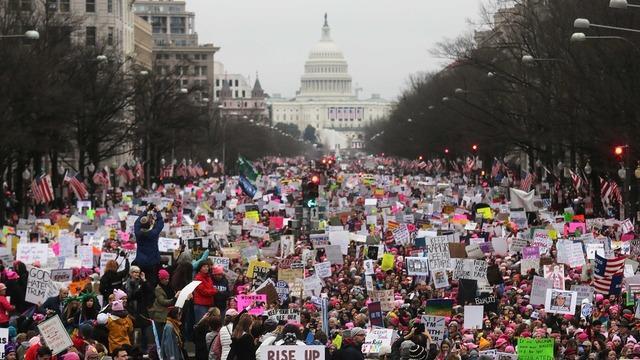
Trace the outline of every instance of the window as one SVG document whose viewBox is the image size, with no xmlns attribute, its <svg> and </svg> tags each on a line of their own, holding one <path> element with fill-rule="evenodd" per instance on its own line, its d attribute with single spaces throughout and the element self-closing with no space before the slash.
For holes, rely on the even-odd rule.
<svg viewBox="0 0 640 360">
<path fill-rule="evenodd" d="M 207 60 L 207 54 L 201 54 L 201 60 Z"/>
<path fill-rule="evenodd" d="M 243 98 L 246 97 L 246 93 L 245 90 L 242 90 L 242 96 Z"/>
<path fill-rule="evenodd" d="M 220 90 L 216 90 L 216 97 L 218 97 L 219 99 L 220 95 Z"/>
<path fill-rule="evenodd" d="M 182 17 L 171 17 L 171 21 L 170 28 L 172 34 L 185 34 L 186 32 L 186 18 Z"/>
<path fill-rule="evenodd" d="M 113 13 L 113 0 L 107 0 L 107 7 L 108 13 Z"/>
<path fill-rule="evenodd" d="M 244 102 L 244 106 L 246 109 L 247 105 L 247 102 Z"/>
<path fill-rule="evenodd" d="M 183 87 L 187 87 L 189 83 L 190 82 L 186 79 L 182 79 L 181 82 L 181 86 Z"/>
<path fill-rule="evenodd" d="M 85 38 L 86 42 L 86 46 L 95 46 L 96 42 L 96 27 L 90 26 L 91 27 L 86 27 L 86 32 L 85 30 L 86 36 Z"/>
<path fill-rule="evenodd" d="M 114 45 L 114 27 L 108 27 L 107 40 L 107 45 L 112 46 Z"/>
<path fill-rule="evenodd" d="M 195 54 L 194 56 L 194 60 L 200 60 L 200 55 L 199 54 Z"/>
<path fill-rule="evenodd" d="M 162 16 L 152 16 L 151 19 L 152 29 L 153 33 L 167 33 L 167 18 Z"/>
<path fill-rule="evenodd" d="M 235 86 L 238 87 L 239 85 L 239 83 L 237 79 L 235 81 Z"/>
<path fill-rule="evenodd" d="M 220 86 L 220 79 L 216 79 L 216 82 L 215 83 L 217 87 Z"/>
<path fill-rule="evenodd" d="M 238 95 L 238 90 L 235 90 L 235 96 L 237 99 Z"/>
<path fill-rule="evenodd" d="M 59 11 L 62 12 L 69 12 L 70 10 L 70 0 L 60 0 Z"/>
<path fill-rule="evenodd" d="M 95 13 L 96 3 L 95 5 L 95 0 L 85 0 L 86 2 L 86 6 L 85 11 L 88 13 Z"/>
</svg>

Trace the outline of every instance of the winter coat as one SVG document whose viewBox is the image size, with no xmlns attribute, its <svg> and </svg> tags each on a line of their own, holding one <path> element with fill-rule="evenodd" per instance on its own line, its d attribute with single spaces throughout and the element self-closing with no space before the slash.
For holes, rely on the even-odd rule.
<svg viewBox="0 0 640 360">
<path fill-rule="evenodd" d="M 121 271 L 106 271 L 100 279 L 100 293 L 102 294 L 104 301 L 108 300 L 109 296 L 113 293 L 114 289 L 124 289 L 124 279 L 128 276 L 130 267 L 128 259 L 125 259 L 125 268 Z"/>
<path fill-rule="evenodd" d="M 154 321 L 160 323 L 165 323 L 167 316 L 169 307 L 175 304 L 176 299 L 172 297 L 168 297 L 165 289 L 159 284 L 155 289 L 155 300 L 152 306 L 149 310 L 149 314 Z"/>
<path fill-rule="evenodd" d="M 133 324 L 132 320 L 128 316 L 124 317 L 119 317 L 114 315 L 110 315 L 107 321 L 108 337 L 109 347 L 109 351 L 111 352 L 120 347 L 126 345 L 131 345 L 129 334 L 133 331 Z"/>
<path fill-rule="evenodd" d="M 194 305 L 198 305 L 210 307 L 213 306 L 213 302 L 214 296 L 218 290 L 213 286 L 213 282 L 209 274 L 204 274 L 199 272 L 194 276 L 194 281 L 202 281 L 196 288 L 193 294 L 193 301 Z"/>
<path fill-rule="evenodd" d="M 162 359 L 167 360 L 183 360 L 183 355 L 181 347 L 179 346 L 179 342 L 174 331 L 173 326 L 170 322 L 167 322 L 163 330 L 161 344 L 161 349 Z"/>
<path fill-rule="evenodd" d="M 156 210 L 156 220 L 153 228 L 146 231 L 142 230 L 140 220 L 142 216 L 139 217 L 134 224 L 134 230 L 137 246 L 137 251 L 135 261 L 136 264 L 142 267 L 148 267 L 160 264 L 161 259 L 158 244 L 159 236 L 164 227 L 164 221 L 160 212 Z"/>
</svg>

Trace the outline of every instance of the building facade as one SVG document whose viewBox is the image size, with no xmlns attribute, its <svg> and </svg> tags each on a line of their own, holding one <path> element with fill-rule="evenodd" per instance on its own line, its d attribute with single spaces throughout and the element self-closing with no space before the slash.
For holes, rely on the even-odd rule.
<svg viewBox="0 0 640 360">
<path fill-rule="evenodd" d="M 270 98 L 272 122 L 279 123 L 296 124 L 301 132 L 308 126 L 314 127 L 317 131 L 319 139 L 328 150 L 351 149 L 361 149 L 364 144 L 364 128 L 389 115 L 391 108 L 391 103 L 377 95 L 372 95 L 370 99 L 362 100 L 354 93 L 352 86 L 352 79 L 348 71 L 348 64 L 342 52 L 331 38 L 330 29 L 325 13 L 325 21 L 321 31 L 321 39 L 311 50 L 304 67 L 304 73 L 301 77 L 299 90 L 294 98 L 286 99 L 279 97 Z"/>
<path fill-rule="evenodd" d="M 216 62 L 215 67 L 214 100 L 222 115 L 231 118 L 235 117 L 242 118 L 246 117 L 247 119 L 265 123 L 269 123 L 269 108 L 266 100 L 268 96 L 264 91 L 257 76 L 252 86 L 249 78 L 239 74 L 229 74 L 225 72 L 223 64 Z"/>
<path fill-rule="evenodd" d="M 134 5 L 136 15 L 151 24 L 154 43 L 153 51 L 154 57 L 154 70 L 164 75 L 177 77 L 183 88 L 196 91 L 201 99 L 209 100 L 213 97 L 214 71 L 214 54 L 220 49 L 212 44 L 199 45 L 198 36 L 195 30 L 195 13 L 187 11 L 185 1 L 170 1 L 147 0 L 145 1 L 136 1 Z"/>
<path fill-rule="evenodd" d="M 138 65 L 146 69 L 152 69 L 153 63 L 153 41 L 152 28 L 150 24 L 138 16 L 135 16 L 134 23 L 134 42 L 135 60 Z"/>
</svg>

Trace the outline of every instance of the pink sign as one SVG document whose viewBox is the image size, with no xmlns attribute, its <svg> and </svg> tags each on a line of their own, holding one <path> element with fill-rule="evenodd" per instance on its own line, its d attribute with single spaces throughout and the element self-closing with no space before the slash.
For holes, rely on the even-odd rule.
<svg viewBox="0 0 640 360">
<path fill-rule="evenodd" d="M 580 230 L 581 234 L 585 234 L 586 232 L 586 225 L 585 223 L 577 222 L 573 222 L 569 223 L 569 233 L 572 234 L 578 229 Z"/>
<path fill-rule="evenodd" d="M 251 315 L 262 315 L 266 308 L 267 298 L 267 294 L 254 294 L 250 295 L 237 295 L 237 310 L 240 312 L 246 308 L 249 307 L 248 313 Z"/>
</svg>

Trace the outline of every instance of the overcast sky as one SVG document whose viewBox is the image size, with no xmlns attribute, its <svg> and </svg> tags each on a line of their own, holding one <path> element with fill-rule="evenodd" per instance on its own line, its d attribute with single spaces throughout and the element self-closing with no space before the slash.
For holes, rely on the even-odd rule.
<svg viewBox="0 0 640 360">
<path fill-rule="evenodd" d="M 354 85 L 359 84 L 364 90 L 364 94 L 379 93 L 385 98 L 394 99 L 399 95 L 409 75 L 416 72 L 434 69 L 443 66 L 443 59 L 433 58 L 428 51 L 444 38 L 451 38 L 473 30 L 466 20 L 478 20 L 480 0 L 228 0 L 187 0 L 187 10 L 196 12 L 196 27 L 201 43 L 212 43 L 222 48 L 216 55 L 216 60 L 224 63 L 227 73 L 240 73 L 254 77 L 257 70 L 264 89 L 270 94 L 279 93 L 287 97 L 293 96 L 299 87 L 299 81 L 309 51 L 320 38 L 324 13 L 327 12 L 333 39 L 345 54 Z"/>
</svg>

